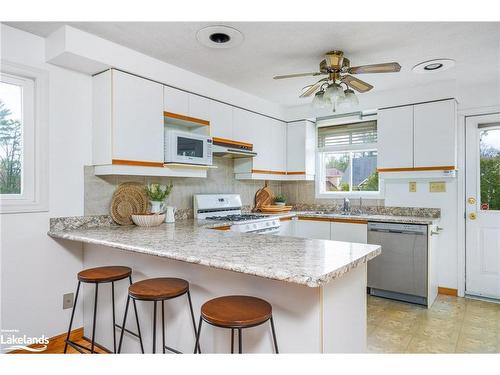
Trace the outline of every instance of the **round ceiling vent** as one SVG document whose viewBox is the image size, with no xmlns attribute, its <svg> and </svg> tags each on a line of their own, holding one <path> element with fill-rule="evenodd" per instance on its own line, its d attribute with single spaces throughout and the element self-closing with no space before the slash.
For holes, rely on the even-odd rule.
<svg viewBox="0 0 500 375">
<path fill-rule="evenodd" d="M 244 38 L 242 33 L 236 29 L 227 26 L 221 25 L 216 25 L 214 26 L 209 26 L 201 29 L 197 32 L 196 37 L 199 42 L 204 45 L 211 48 L 231 48 L 241 44 Z"/>
<path fill-rule="evenodd" d="M 433 60 L 425 61 L 414 66 L 412 69 L 413 72 L 422 74 L 423 73 L 430 73 L 443 71 L 451 68 L 455 66 L 455 60 L 451 59 L 435 59 Z"/>
</svg>

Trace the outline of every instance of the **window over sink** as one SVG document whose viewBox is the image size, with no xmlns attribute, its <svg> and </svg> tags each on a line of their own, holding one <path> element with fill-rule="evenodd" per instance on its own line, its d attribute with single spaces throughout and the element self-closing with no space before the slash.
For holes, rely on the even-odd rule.
<svg viewBox="0 0 500 375">
<path fill-rule="evenodd" d="M 318 122 L 317 137 L 317 160 L 316 197 L 321 198 L 339 198 L 347 196 L 359 197 L 363 196 L 376 197 L 380 194 L 380 187 L 377 169 L 377 120 L 345 123 L 337 123 L 333 120 L 323 120 Z"/>
</svg>

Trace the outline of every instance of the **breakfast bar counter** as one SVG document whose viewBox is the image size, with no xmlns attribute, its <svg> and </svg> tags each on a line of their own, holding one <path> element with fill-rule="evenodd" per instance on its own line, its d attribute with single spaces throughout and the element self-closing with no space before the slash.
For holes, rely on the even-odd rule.
<svg viewBox="0 0 500 375">
<path fill-rule="evenodd" d="M 230 223 L 213 223 L 190 219 L 151 228 L 114 225 L 108 216 L 61 218 L 51 219 L 50 236 L 56 239 L 83 242 L 84 268 L 112 265 L 123 265 L 132 267 L 134 281 L 152 277 L 180 277 L 189 281 L 196 315 L 204 301 L 220 295 L 244 294 L 263 298 L 272 304 L 281 352 L 364 352 L 366 348 L 366 266 L 368 261 L 381 253 L 381 246 L 343 242 L 224 231 L 213 229 Z M 168 345 L 184 352 L 193 352 L 194 337 L 186 311 L 188 307 L 186 301 L 171 300 L 166 305 Z M 265 325 L 250 329 L 244 337 L 245 352 L 272 353 L 271 333 Z M 201 340 L 204 353 L 229 352 L 229 333 L 224 330 L 207 328 Z M 98 332 L 103 334 L 97 340 L 107 347 L 113 341 L 110 329 L 111 307 L 99 304 Z M 138 304 L 139 315 L 144 321 L 141 327 L 146 343 L 151 332 L 151 306 Z M 123 301 L 123 307 L 117 302 L 117 316 L 123 315 L 128 283 L 116 283 L 115 290 L 117 301 Z M 90 330 L 93 303 L 84 303 L 84 331 Z M 134 337 L 125 335 L 123 351 L 137 352 L 139 345 Z M 86 287 L 84 299 L 91 301 L 92 288 Z M 68 285 L 68 291 L 74 286 Z"/>
</svg>

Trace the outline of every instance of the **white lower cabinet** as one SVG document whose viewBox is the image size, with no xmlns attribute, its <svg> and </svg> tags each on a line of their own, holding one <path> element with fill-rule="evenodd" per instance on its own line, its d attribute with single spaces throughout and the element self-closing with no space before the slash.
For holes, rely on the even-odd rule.
<svg viewBox="0 0 500 375">
<path fill-rule="evenodd" d="M 279 233 L 277 233 L 277 235 L 282 236 L 294 236 L 295 231 L 294 229 L 295 225 L 294 225 L 296 221 L 294 220 L 280 220 L 280 226 Z"/>
<path fill-rule="evenodd" d="M 319 239 L 330 240 L 330 221 L 302 220 L 300 219 L 295 221 L 295 237 L 306 238 Z"/>
<path fill-rule="evenodd" d="M 331 240 L 340 241 L 352 242 L 357 243 L 367 243 L 367 223 L 338 222 L 331 222 L 330 225 Z"/>
<path fill-rule="evenodd" d="M 341 241 L 357 243 L 367 243 L 367 223 L 361 222 L 337 222 L 321 220 L 306 220 L 298 218 L 300 219 L 288 221 L 282 221 L 279 235 L 318 239 Z"/>
</svg>

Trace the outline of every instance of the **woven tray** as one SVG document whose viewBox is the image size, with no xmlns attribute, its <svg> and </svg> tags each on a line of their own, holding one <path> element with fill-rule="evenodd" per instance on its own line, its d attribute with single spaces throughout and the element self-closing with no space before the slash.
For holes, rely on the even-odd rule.
<svg viewBox="0 0 500 375">
<path fill-rule="evenodd" d="M 147 213 L 149 205 L 149 200 L 146 194 L 144 186 L 140 183 L 129 182 L 123 183 L 118 186 L 115 191 L 112 198 L 110 211 L 113 219 L 117 224 L 124 225 L 129 225 L 133 224 L 131 216 L 133 214 L 143 214 Z"/>
</svg>

